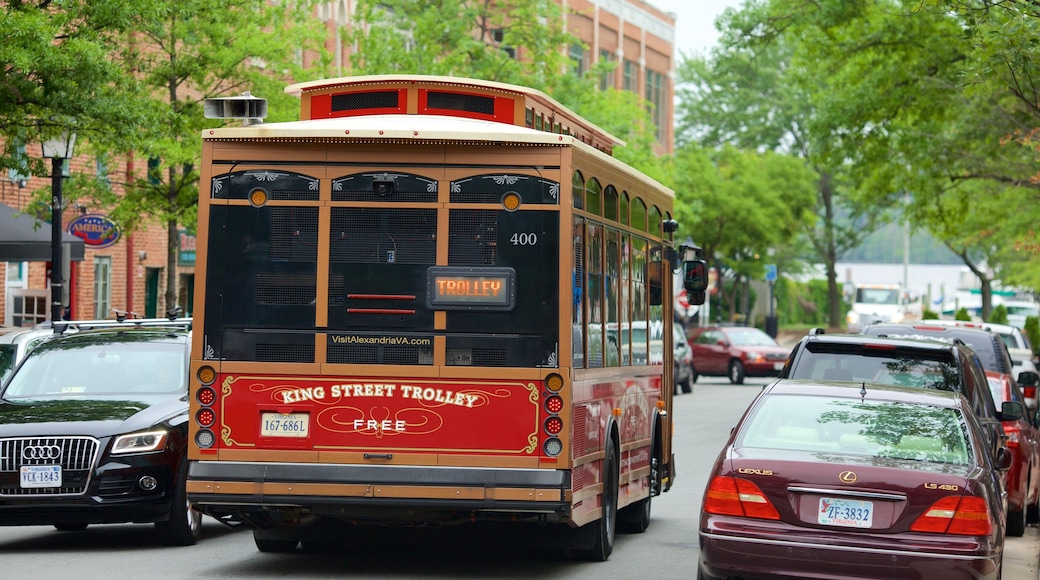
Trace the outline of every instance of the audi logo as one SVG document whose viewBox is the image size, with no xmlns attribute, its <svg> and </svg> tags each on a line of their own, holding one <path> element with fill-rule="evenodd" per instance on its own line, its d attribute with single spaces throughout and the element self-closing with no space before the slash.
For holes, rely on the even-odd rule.
<svg viewBox="0 0 1040 580">
<path fill-rule="evenodd" d="M 61 448 L 57 445 L 35 445 L 22 447 L 21 455 L 23 460 L 55 460 L 60 458 L 61 454 Z"/>
</svg>

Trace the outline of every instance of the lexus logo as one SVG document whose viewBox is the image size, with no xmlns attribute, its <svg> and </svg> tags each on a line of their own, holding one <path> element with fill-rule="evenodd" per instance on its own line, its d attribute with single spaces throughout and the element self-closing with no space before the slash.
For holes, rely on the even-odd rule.
<svg viewBox="0 0 1040 580">
<path fill-rule="evenodd" d="M 56 460 L 60 458 L 61 454 L 61 448 L 57 445 L 35 445 L 31 446 L 26 446 L 22 448 L 21 455 L 23 460 Z"/>
<path fill-rule="evenodd" d="M 857 474 L 852 471 L 844 471 L 839 474 L 838 478 L 842 483 L 851 484 L 856 482 L 858 478 Z"/>
</svg>

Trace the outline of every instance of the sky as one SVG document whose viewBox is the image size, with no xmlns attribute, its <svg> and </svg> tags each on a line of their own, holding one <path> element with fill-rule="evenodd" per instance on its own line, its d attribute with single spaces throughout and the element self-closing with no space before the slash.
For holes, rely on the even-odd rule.
<svg viewBox="0 0 1040 580">
<path fill-rule="evenodd" d="M 718 34 L 714 27 L 714 22 L 716 18 L 725 8 L 730 7 L 738 8 L 742 4 L 742 0 L 645 0 L 650 4 L 667 12 L 671 12 L 677 15 L 676 22 L 675 55 L 677 63 L 681 58 L 681 54 L 691 54 L 696 51 L 706 55 L 708 49 L 716 43 Z"/>
</svg>

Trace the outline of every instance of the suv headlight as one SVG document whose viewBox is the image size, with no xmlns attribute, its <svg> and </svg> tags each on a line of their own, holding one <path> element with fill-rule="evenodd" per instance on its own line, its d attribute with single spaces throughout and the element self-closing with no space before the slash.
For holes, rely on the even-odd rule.
<svg viewBox="0 0 1040 580">
<path fill-rule="evenodd" d="M 115 440 L 112 447 L 112 454 L 115 455 L 137 453 L 147 453 L 161 450 L 165 447 L 168 437 L 168 433 L 162 429 L 157 431 L 152 431 L 118 436 Z"/>
<path fill-rule="evenodd" d="M 857 312 L 853 311 L 848 311 L 846 318 L 846 323 L 852 325 L 859 324 L 860 320 L 860 316 Z"/>
</svg>

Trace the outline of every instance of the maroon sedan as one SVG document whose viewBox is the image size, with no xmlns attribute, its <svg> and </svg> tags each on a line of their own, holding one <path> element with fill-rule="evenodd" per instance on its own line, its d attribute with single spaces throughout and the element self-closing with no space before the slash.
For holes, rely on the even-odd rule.
<svg viewBox="0 0 1040 580">
<path fill-rule="evenodd" d="M 999 472 L 1008 468 L 1011 456 L 1004 447 L 992 460 L 976 419 L 961 394 L 896 386 L 826 383 L 782 379 L 764 388 L 739 422 L 711 472 L 701 511 L 698 580 L 779 578 L 998 579 L 1001 572 L 1005 514 Z"/>
<path fill-rule="evenodd" d="M 776 376 L 783 367 L 790 351 L 786 348 L 779 346 L 774 339 L 761 330 L 750 327 L 703 327 L 692 330 L 689 341 L 693 351 L 694 381 L 699 375 L 712 376 L 727 376 L 732 384 L 742 384 L 746 376 Z"/>
</svg>

